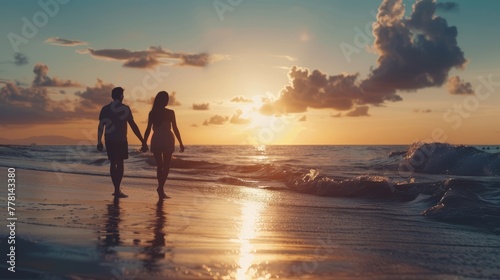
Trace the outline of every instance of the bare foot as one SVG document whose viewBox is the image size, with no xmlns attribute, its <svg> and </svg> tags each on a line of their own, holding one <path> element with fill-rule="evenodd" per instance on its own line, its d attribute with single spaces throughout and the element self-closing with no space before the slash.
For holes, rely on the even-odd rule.
<svg viewBox="0 0 500 280">
<path fill-rule="evenodd" d="M 160 199 L 168 199 L 172 198 L 170 197 L 167 195 L 166 195 L 164 191 L 161 191 L 157 189 L 158 194 Z"/>
<path fill-rule="evenodd" d="M 120 191 L 121 192 L 116 192 L 112 194 L 114 196 L 118 198 L 126 198 L 129 196 L 127 195 Z"/>
<path fill-rule="evenodd" d="M 163 194 L 159 194 L 159 198 L 162 199 L 169 199 L 172 198 L 164 193 Z"/>
</svg>

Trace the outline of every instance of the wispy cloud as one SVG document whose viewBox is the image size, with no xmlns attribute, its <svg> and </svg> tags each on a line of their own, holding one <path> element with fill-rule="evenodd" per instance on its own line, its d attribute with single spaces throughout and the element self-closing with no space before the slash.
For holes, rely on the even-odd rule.
<svg viewBox="0 0 500 280">
<path fill-rule="evenodd" d="M 292 62 L 297 60 L 298 59 L 291 56 L 285 55 L 272 55 L 270 56 L 275 57 L 287 60 Z"/>
<path fill-rule="evenodd" d="M 430 113 L 433 111 L 430 109 L 414 109 L 413 112 L 416 113 Z"/>
<path fill-rule="evenodd" d="M 352 110 L 343 114 L 340 112 L 339 112 L 335 114 L 331 113 L 330 117 L 335 118 L 350 117 L 354 117 L 371 116 L 368 114 L 369 108 L 368 106 L 357 106 Z"/>
<path fill-rule="evenodd" d="M 51 37 L 47 39 L 46 38 L 45 43 L 53 45 L 62 46 L 71 46 L 69 47 L 76 46 L 86 45 L 89 43 L 82 41 L 65 39 L 57 37 Z"/>
<path fill-rule="evenodd" d="M 82 50 L 77 50 L 78 53 L 83 54 L 90 54 L 92 57 L 101 59 L 110 60 L 122 61 L 124 67 L 139 68 L 152 68 L 160 64 L 171 65 L 184 66 L 205 67 L 211 63 L 227 58 L 222 55 L 210 55 L 206 53 L 194 53 L 172 52 L 169 50 L 164 49 L 160 46 L 156 47 L 153 46 L 143 51 L 132 51 L 125 49 L 96 49 L 90 48 Z M 177 62 L 173 64 L 172 62 Z"/>
</svg>

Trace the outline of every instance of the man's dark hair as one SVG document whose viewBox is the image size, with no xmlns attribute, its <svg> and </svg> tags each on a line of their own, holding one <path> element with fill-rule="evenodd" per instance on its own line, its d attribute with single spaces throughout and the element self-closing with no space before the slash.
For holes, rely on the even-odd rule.
<svg viewBox="0 0 500 280">
<path fill-rule="evenodd" d="M 112 96 L 113 100 L 120 99 L 123 95 L 124 89 L 121 87 L 115 87 L 112 91 L 111 98 Z"/>
</svg>

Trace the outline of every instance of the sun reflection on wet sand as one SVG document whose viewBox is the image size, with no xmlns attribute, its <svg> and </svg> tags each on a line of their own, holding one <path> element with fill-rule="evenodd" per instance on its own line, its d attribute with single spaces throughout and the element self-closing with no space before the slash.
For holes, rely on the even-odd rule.
<svg viewBox="0 0 500 280">
<path fill-rule="evenodd" d="M 242 207 L 241 212 L 241 220 L 242 222 L 238 238 L 236 242 L 240 243 L 238 264 L 239 268 L 237 269 L 235 277 L 239 280 L 248 279 L 253 279 L 257 276 L 258 270 L 251 267 L 254 263 L 255 255 L 256 251 L 251 241 L 258 236 L 258 231 L 259 229 L 257 225 L 260 220 L 260 215 L 263 207 L 262 203 L 258 202 L 246 201 Z"/>
</svg>

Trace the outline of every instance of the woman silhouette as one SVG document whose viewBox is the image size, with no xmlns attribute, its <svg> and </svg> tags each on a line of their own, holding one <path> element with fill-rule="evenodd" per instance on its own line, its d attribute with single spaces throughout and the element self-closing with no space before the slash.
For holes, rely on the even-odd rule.
<svg viewBox="0 0 500 280">
<path fill-rule="evenodd" d="M 158 186 L 157 191 L 160 199 L 171 198 L 164 193 L 164 185 L 168 176 L 169 172 L 172 155 L 174 151 L 175 141 L 173 133 L 172 135 L 171 126 L 180 144 L 180 152 L 185 151 L 177 125 L 174 111 L 166 108 L 169 100 L 168 92 L 160 91 L 155 98 L 152 109 L 149 114 L 148 119 L 148 123 L 144 138 L 143 151 L 147 150 L 147 142 L 152 126 L 154 132 L 151 139 L 151 151 L 154 155 L 157 166 L 157 172 Z"/>
</svg>

